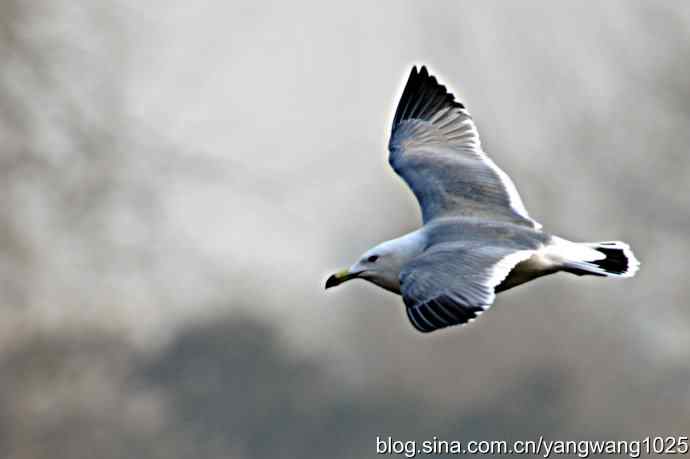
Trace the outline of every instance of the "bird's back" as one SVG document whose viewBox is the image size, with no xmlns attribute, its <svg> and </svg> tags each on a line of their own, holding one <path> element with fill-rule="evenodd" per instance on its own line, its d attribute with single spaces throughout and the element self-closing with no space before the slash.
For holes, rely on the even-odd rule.
<svg viewBox="0 0 690 459">
<path fill-rule="evenodd" d="M 462 244 L 470 246 L 477 244 L 501 247 L 517 250 L 535 250 L 541 247 L 549 241 L 552 236 L 542 231 L 522 225 L 506 222 L 459 216 L 437 219 L 430 222 L 423 228 L 427 242 L 427 248 L 435 245 L 451 243 Z"/>
</svg>

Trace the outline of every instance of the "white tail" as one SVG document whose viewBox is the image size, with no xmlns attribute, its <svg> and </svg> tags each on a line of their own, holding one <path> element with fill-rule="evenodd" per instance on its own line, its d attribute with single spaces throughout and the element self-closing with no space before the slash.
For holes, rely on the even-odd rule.
<svg viewBox="0 0 690 459">
<path fill-rule="evenodd" d="M 564 271 L 579 275 L 593 275 L 622 278 L 633 277 L 638 270 L 640 264 L 634 255 L 628 244 L 620 241 L 608 241 L 604 242 L 584 243 L 575 244 L 585 250 L 571 250 L 570 257 L 565 257 L 562 263 Z"/>
</svg>

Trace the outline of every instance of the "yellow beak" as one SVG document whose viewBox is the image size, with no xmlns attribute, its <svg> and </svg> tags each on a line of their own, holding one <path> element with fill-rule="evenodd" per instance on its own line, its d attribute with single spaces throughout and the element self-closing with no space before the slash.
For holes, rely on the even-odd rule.
<svg viewBox="0 0 690 459">
<path fill-rule="evenodd" d="M 344 269 L 330 276 L 327 280 L 325 285 L 325 289 L 331 288 L 341 284 L 346 281 L 357 277 L 357 273 L 350 273 L 348 269 Z"/>
</svg>

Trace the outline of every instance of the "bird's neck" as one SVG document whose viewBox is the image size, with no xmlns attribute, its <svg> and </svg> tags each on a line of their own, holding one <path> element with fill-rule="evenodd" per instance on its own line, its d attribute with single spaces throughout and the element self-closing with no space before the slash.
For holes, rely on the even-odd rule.
<svg viewBox="0 0 690 459">
<path fill-rule="evenodd" d="M 384 244 L 390 248 L 392 253 L 395 253 L 402 265 L 423 252 L 427 244 L 427 239 L 422 228 L 417 230 L 386 242 Z"/>
<path fill-rule="evenodd" d="M 421 229 L 402 236 L 398 238 L 383 242 L 373 249 L 374 252 L 384 253 L 378 269 L 366 272 L 361 277 L 385 289 L 395 293 L 400 294 L 400 272 L 409 261 L 418 255 L 422 253 L 426 246 L 426 236 L 422 229 Z"/>
</svg>

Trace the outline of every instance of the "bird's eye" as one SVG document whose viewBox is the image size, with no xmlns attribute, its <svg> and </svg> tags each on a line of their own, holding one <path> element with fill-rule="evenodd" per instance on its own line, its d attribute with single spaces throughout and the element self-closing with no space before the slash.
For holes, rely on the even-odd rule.
<svg viewBox="0 0 690 459">
<path fill-rule="evenodd" d="M 372 255 L 368 257 L 367 261 L 371 263 L 376 262 L 378 260 L 379 256 L 377 255 Z"/>
</svg>

